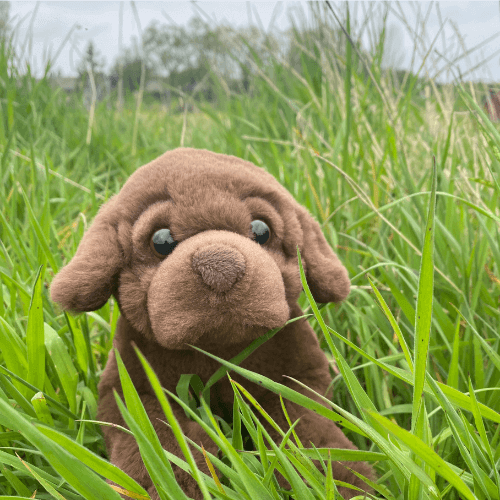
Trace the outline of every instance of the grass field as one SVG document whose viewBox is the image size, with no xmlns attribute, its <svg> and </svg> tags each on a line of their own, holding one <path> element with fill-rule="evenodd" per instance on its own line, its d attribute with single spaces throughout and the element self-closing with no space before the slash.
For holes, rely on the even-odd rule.
<svg viewBox="0 0 500 500">
<path fill-rule="evenodd" d="M 70 317 L 49 300 L 48 288 L 55 273 L 68 262 L 101 203 L 117 191 L 132 171 L 167 150 L 182 145 L 240 156 L 268 169 L 320 221 L 328 240 L 350 272 L 353 290 L 342 306 L 327 305 L 319 311 L 304 293 L 301 299 L 331 361 L 334 386 L 332 409 L 352 423 L 347 436 L 363 451 L 357 458 L 371 460 L 378 474 L 377 499 L 500 499 L 500 128 L 484 117 L 477 85 L 441 85 L 408 73 L 401 78 L 381 67 L 383 43 L 371 54 L 359 53 L 348 44 L 344 54 L 337 54 L 329 29 L 321 25 L 314 31 L 295 35 L 301 71 L 269 53 L 267 62 L 255 61 L 253 86 L 248 94 L 228 93 L 222 81 L 216 107 L 198 102 L 198 112 L 174 115 L 153 106 L 138 110 L 131 104 L 118 113 L 109 102 L 98 103 L 90 128 L 88 112 L 78 103 L 51 88 L 46 78 L 39 80 L 12 67 L 14 56 L 5 45 L 0 52 L 0 280 L 0 493 L 3 498 L 114 499 L 120 497 L 102 478 L 114 479 L 135 498 L 147 498 L 139 486 L 107 463 L 100 427 L 95 421 L 99 374 L 105 365 L 119 312 L 112 301 L 97 312 Z M 291 436 L 277 453 L 262 436 L 263 429 L 250 415 L 259 413 L 245 398 L 239 397 L 239 412 L 259 452 L 255 455 L 234 451 L 242 436 L 226 427 L 227 439 L 213 432 L 225 458 L 211 460 L 226 475 L 222 485 L 206 477 L 206 498 L 254 499 L 256 490 L 266 492 L 262 498 L 335 499 L 327 461 L 340 457 L 321 450 L 325 474 L 317 472 L 308 453 L 299 449 Z M 167 459 L 155 462 L 150 468 L 165 498 L 171 476 Z M 272 477 L 274 467 L 290 479 L 292 491 L 281 491 Z M 132 420 L 145 428 L 144 417 L 132 398 L 128 408 Z M 144 443 L 146 458 L 152 453 Z"/>
</svg>

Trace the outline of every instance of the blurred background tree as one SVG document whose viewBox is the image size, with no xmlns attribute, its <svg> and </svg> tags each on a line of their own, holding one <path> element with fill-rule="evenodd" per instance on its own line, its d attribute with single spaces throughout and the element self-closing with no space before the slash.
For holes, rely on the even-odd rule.
<svg viewBox="0 0 500 500">
<path fill-rule="evenodd" d="M 314 12 L 314 23 L 307 24 L 300 13 L 296 13 L 291 26 L 286 32 L 255 25 L 236 27 L 224 23 L 214 24 L 202 16 L 193 17 L 185 26 L 154 21 L 143 30 L 141 40 L 134 39 L 131 45 L 122 49 L 106 76 L 103 71 L 104 64 L 91 40 L 79 68 L 79 79 L 83 87 L 87 86 L 89 66 L 99 82 L 105 82 L 111 99 L 119 98 L 120 67 L 123 72 L 123 89 L 126 100 L 138 92 L 141 78 L 141 68 L 144 63 L 145 71 L 145 103 L 159 101 L 168 106 L 173 102 L 190 100 L 192 108 L 195 102 L 214 102 L 217 96 L 224 96 L 225 100 L 231 93 L 255 95 L 259 86 L 256 82 L 265 74 L 271 81 L 276 82 L 284 93 L 297 92 L 296 88 L 292 89 L 284 75 L 291 70 L 311 83 L 314 93 L 321 94 L 324 59 L 334 52 L 340 61 L 346 60 L 346 38 L 341 29 L 332 26 L 331 18 L 324 5 L 311 3 L 309 8 Z M 384 57 L 384 64 L 379 65 L 377 69 L 386 68 L 391 71 L 402 58 L 398 41 L 400 33 L 391 28 L 379 37 L 386 45 L 384 50 L 377 48 Z M 356 74 L 369 78 L 367 70 L 358 54 L 368 60 L 377 54 L 369 54 L 357 38 L 351 63 Z M 337 78 L 342 79 L 346 69 L 345 64 L 339 64 L 336 69 Z"/>
<path fill-rule="evenodd" d="M 122 55 L 116 59 L 110 71 L 109 77 L 110 79 L 111 88 L 117 87 L 119 78 L 120 68 L 121 63 L 123 66 L 123 87 L 126 95 L 127 94 L 135 92 L 139 89 L 140 83 L 142 59 L 141 53 L 137 41 L 134 41 L 132 47 L 125 48 Z M 156 77 L 157 73 L 156 69 L 147 57 L 145 63 L 146 81 Z"/>
<path fill-rule="evenodd" d="M 10 29 L 9 21 L 10 17 L 10 2 L 5 1 L 1 1 L 0 4 L 0 40 L 6 39 L 9 33 Z"/>
<path fill-rule="evenodd" d="M 80 63 L 77 70 L 78 72 L 78 83 L 79 89 L 83 90 L 90 87 L 91 73 L 98 88 L 103 85 L 106 78 L 105 71 L 104 73 L 105 60 L 99 54 L 92 39 L 88 44 L 86 49 L 85 54 Z"/>
</svg>

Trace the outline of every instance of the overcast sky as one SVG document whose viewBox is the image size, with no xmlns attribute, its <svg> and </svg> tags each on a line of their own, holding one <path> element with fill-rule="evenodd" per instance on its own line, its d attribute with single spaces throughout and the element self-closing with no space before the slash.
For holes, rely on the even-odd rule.
<svg viewBox="0 0 500 500">
<path fill-rule="evenodd" d="M 67 76 L 76 76 L 76 69 L 89 40 L 93 40 L 105 61 L 107 70 L 112 65 L 119 51 L 119 19 L 120 3 L 112 1 L 43 2 L 31 2 L 11 2 L 10 12 L 11 22 L 16 28 L 18 47 L 27 39 L 31 39 L 31 50 L 27 44 L 26 54 L 31 52 L 30 63 L 38 75 L 44 66 L 48 53 L 53 57 L 58 54 L 55 67 Z M 439 10 L 446 25 L 436 40 L 435 48 L 448 59 L 454 59 L 464 52 L 454 30 L 454 26 L 460 33 L 466 48 L 470 49 L 496 35 L 500 34 L 500 2 L 496 1 L 450 1 L 439 2 Z M 425 35 L 419 45 L 420 53 L 414 62 L 414 70 L 418 69 L 425 52 L 424 47 L 430 46 L 441 25 L 435 2 L 432 6 L 427 2 L 392 3 L 389 18 L 390 47 L 387 61 L 395 63 L 406 69 L 410 67 L 414 43 L 402 16 L 404 16 L 412 30 L 418 25 L 418 9 L 423 17 L 428 13 Z M 226 22 L 233 26 L 243 26 L 256 21 L 256 13 L 267 30 L 275 12 L 274 26 L 283 30 L 289 26 L 289 16 L 286 10 L 293 9 L 296 17 L 305 17 L 298 13 L 301 8 L 307 12 L 307 2 L 223 2 L 201 1 L 197 5 L 217 22 Z M 500 44 L 500 35 L 486 43 L 477 51 L 459 61 L 460 70 L 469 78 L 500 83 Z M 167 23 L 186 24 L 196 11 L 190 2 L 165 2 L 137 1 L 136 5 L 142 30 L 154 20 Z M 139 31 L 130 2 L 124 2 L 123 46 L 131 46 L 132 37 L 139 37 Z M 373 5 L 369 3 L 353 2 L 351 8 L 355 19 L 359 21 L 365 17 L 370 8 L 380 9 L 380 5 Z M 485 65 L 472 73 L 466 73 L 484 59 L 489 59 Z M 369 38 L 365 35 L 363 42 L 368 46 Z M 435 70 L 428 66 L 429 73 L 434 74 Z M 341 3 L 333 1 L 333 5 L 338 7 Z M 438 54 L 432 53 L 431 57 L 436 59 Z"/>
</svg>

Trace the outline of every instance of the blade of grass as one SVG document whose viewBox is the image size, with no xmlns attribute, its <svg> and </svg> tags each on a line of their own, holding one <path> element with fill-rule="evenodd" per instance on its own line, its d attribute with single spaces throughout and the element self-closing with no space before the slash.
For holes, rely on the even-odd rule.
<svg viewBox="0 0 500 500">
<path fill-rule="evenodd" d="M 411 385 L 414 385 L 414 377 L 407 371 L 388 364 L 369 355 L 355 344 L 339 334 L 334 330 L 327 326 L 329 331 L 344 342 L 350 347 L 358 352 L 370 361 L 395 377 Z M 436 382 L 442 391 L 443 391 L 453 404 L 472 412 L 472 404 L 469 396 L 452 387 L 440 382 Z M 500 414 L 482 403 L 478 403 L 480 411 L 482 416 L 500 424 Z M 433 392 L 427 383 L 424 384 L 424 392 L 432 396 Z"/>
<path fill-rule="evenodd" d="M 235 371 L 249 380 L 262 385 L 276 394 L 280 394 L 287 399 L 300 405 L 310 409 L 321 415 L 325 416 L 336 422 L 340 423 L 345 427 L 359 433 L 359 430 L 348 421 L 322 405 L 311 400 L 302 394 L 282 384 L 280 384 L 266 377 L 240 367 L 214 355 L 195 346 L 190 346 L 193 348 L 216 360 L 227 368 Z"/>
<path fill-rule="evenodd" d="M 482 451 L 478 446 L 472 436 L 469 430 L 463 421 L 447 399 L 434 379 L 428 375 L 427 380 L 447 417 L 452 432 L 459 451 L 472 473 L 475 481 L 479 484 L 483 492 L 493 498 L 495 498 L 495 489 L 491 480 L 486 475 L 478 463 L 487 464 L 487 461 Z"/>
<path fill-rule="evenodd" d="M 201 425 L 207 434 L 228 457 L 237 473 L 233 481 L 237 480 L 246 491 L 253 496 L 249 498 L 261 498 L 269 499 L 271 497 L 261 482 L 257 480 L 255 476 L 219 428 L 211 412 L 203 398 L 201 400 L 205 411 L 210 420 L 211 425 L 208 424 L 189 408 L 189 406 L 174 394 L 169 391 L 165 391 L 172 398 L 186 411 L 190 413 L 191 418 Z M 209 455 L 211 460 L 220 468 L 221 463 L 217 464 L 217 457 Z M 199 446 L 191 441 L 191 444 L 201 451 Z M 226 471 L 221 469 L 223 473 Z"/>
<path fill-rule="evenodd" d="M 27 382 L 31 384 L 37 384 L 43 390 L 45 378 L 45 360 L 44 329 L 42 296 L 41 292 L 42 288 L 42 270 L 43 266 L 40 266 L 36 275 L 30 306 L 28 317 L 28 322 L 26 334 L 27 358 L 28 367 L 27 376 Z M 31 396 L 29 389 L 25 388 L 24 391 L 25 396 Z"/>
<path fill-rule="evenodd" d="M 157 454 L 155 443 L 158 438 L 150 440 L 146 433 L 149 429 L 145 429 L 136 421 L 123 402 L 115 390 L 115 399 L 118 407 L 125 422 L 134 435 L 140 451 L 141 456 L 145 466 L 161 500 L 180 499 L 188 500 L 188 498 L 182 490 L 175 479 L 171 465 L 163 451 Z"/>
<path fill-rule="evenodd" d="M 31 492 L 21 481 L 13 472 L 3 465 L 0 469 L 3 476 L 14 489 L 19 496 L 20 497 L 9 497 L 12 498 L 17 498 L 17 499 L 21 497 L 26 498 L 31 498 Z M 2 498 L 6 498 L 3 495 Z"/>
<path fill-rule="evenodd" d="M 287 417 L 287 423 L 289 424 L 289 428 L 286 433 L 281 429 L 272 418 L 262 407 L 252 395 L 240 384 L 234 380 L 230 380 L 232 386 L 236 394 L 243 394 L 268 423 L 274 429 L 281 435 L 283 439 L 280 448 L 284 449 L 285 443 L 289 445 L 289 451 L 293 455 L 296 467 L 311 486 L 320 494 L 322 489 L 320 485 L 325 481 L 316 467 L 306 456 L 301 454 L 299 447 L 295 446 L 293 442 L 288 439 L 290 435 L 296 436 L 295 427 L 298 423 L 300 419 L 297 420 L 292 424 Z M 273 448 L 273 442 L 267 431 L 260 421 L 251 413 L 251 417 L 258 428 L 258 432 L 263 433 Z M 287 467 L 280 461 L 284 470 L 287 471 Z M 283 405 L 285 416 L 287 416 L 286 410 Z M 275 456 L 279 459 L 278 455 Z"/>
<path fill-rule="evenodd" d="M 62 340 L 52 327 L 45 323 L 44 326 L 45 346 L 53 363 L 61 384 L 63 390 L 69 405 L 70 411 L 76 414 L 77 408 L 76 393 L 78 381 L 78 373 L 74 366 L 66 346 Z"/>
<path fill-rule="evenodd" d="M 490 361 L 494 364 L 496 368 L 500 371 L 500 356 L 483 338 L 477 330 L 461 312 L 458 308 L 452 304 L 451 305 L 465 322 L 467 323 L 485 351 L 488 355 Z"/>
<path fill-rule="evenodd" d="M 385 315 L 389 321 L 397 337 L 411 372 L 413 373 L 413 362 L 411 358 L 411 354 L 405 340 L 403 336 L 400 328 L 382 296 L 369 277 L 367 275 L 367 278 Z"/>
<path fill-rule="evenodd" d="M 308 286 L 302 263 L 300 252 L 297 245 L 297 251 L 300 276 L 303 288 L 315 317 L 319 324 L 324 335 L 329 348 L 343 376 L 349 391 L 355 402 L 355 403 L 363 418 L 367 415 L 360 410 L 369 408 L 370 410 L 377 411 L 375 406 L 366 393 L 359 382 L 345 359 L 335 345 L 332 337 L 321 315 Z M 380 432 L 381 429 L 376 422 L 369 422 L 374 426 L 374 430 Z"/>
<path fill-rule="evenodd" d="M 65 318 L 69 329 L 72 334 L 78 365 L 83 372 L 88 376 L 89 366 L 89 355 L 87 349 L 87 345 L 82 332 L 80 328 L 78 328 L 76 320 L 72 317 L 66 313 L 64 313 Z"/>
<path fill-rule="evenodd" d="M 38 420 L 45 424 L 45 425 L 54 426 L 54 422 L 49 410 L 47 404 L 46 400 L 42 392 L 37 392 L 39 393 L 35 394 L 31 400 L 31 402 L 34 408 L 38 418 Z"/>
<path fill-rule="evenodd" d="M 44 254 L 52 269 L 55 275 L 59 269 L 52 252 L 41 227 L 33 211 L 29 202 L 28 198 L 22 189 L 22 193 L 26 206 L 31 223 L 36 234 L 40 245 Z"/>
<path fill-rule="evenodd" d="M 432 186 L 428 209 L 428 214 L 420 267 L 416 309 L 415 328 L 414 363 L 415 367 L 414 376 L 414 387 L 412 417 L 412 430 L 414 431 L 421 408 L 425 408 L 423 401 L 423 393 L 426 374 L 430 334 L 432 319 L 432 309 L 434 282 L 434 240 L 437 175 L 437 171 L 434 158 L 432 177 Z"/>
<path fill-rule="evenodd" d="M 65 497 L 58 492 L 55 487 L 46 480 L 38 473 L 34 469 L 33 467 L 19 457 L 16 452 L 16 455 L 21 461 L 25 467 L 29 472 L 55 499 L 60 500 L 66 500 Z M 32 495 L 30 498 L 34 498 Z M 17 498 L 16 496 L 12 498 Z"/>
<path fill-rule="evenodd" d="M 454 337 L 452 355 L 448 373 L 447 385 L 458 389 L 458 385 L 459 379 L 458 380 L 459 365 L 460 343 L 460 322 L 457 318 Z"/>
<path fill-rule="evenodd" d="M 3 317 L 0 317 L 0 344 L 5 363 L 10 370 L 16 372 L 16 374 L 23 378 L 26 378 L 27 372 L 27 353 L 26 344 L 22 341 L 14 330 L 6 321 Z"/>
<path fill-rule="evenodd" d="M 192 475 L 197 482 L 205 499 L 211 499 L 210 495 L 199 470 L 189 447 L 184 437 L 182 430 L 164 393 L 159 380 L 148 362 L 136 346 L 134 346 L 135 351 L 146 373 L 166 417 L 172 431 L 187 462 L 190 466 Z"/>
<path fill-rule="evenodd" d="M 0 423 L 8 427 L 15 428 L 28 440 L 42 452 L 45 458 L 56 471 L 78 492 L 85 498 L 98 498 L 104 500 L 119 500 L 120 496 L 106 483 L 97 475 L 91 471 L 63 448 L 44 435 L 24 417 L 8 404 L 0 398 Z"/>
<path fill-rule="evenodd" d="M 366 436 L 377 444 L 390 460 L 400 469 L 403 474 L 408 475 L 408 471 L 410 471 L 418 476 L 427 485 L 432 486 L 430 479 L 419 469 L 415 466 L 414 462 L 403 455 L 398 449 L 362 420 L 347 412 L 342 408 L 300 383 L 300 381 L 293 379 L 296 383 L 313 392 L 327 404 L 334 408 L 336 412 L 342 416 L 342 425 L 346 426 L 345 422 L 358 433 Z M 223 364 L 243 377 L 264 387 L 277 394 L 281 394 L 284 398 L 310 409 L 338 423 L 338 415 L 330 411 L 322 405 L 291 389 L 286 386 L 277 383 L 263 376 L 232 364 L 227 361 L 201 349 L 195 348 Z M 168 394 L 181 404 L 180 400 L 171 393 Z M 181 406 L 188 408 L 185 404 Z"/>
<path fill-rule="evenodd" d="M 479 409 L 478 404 L 472 384 L 471 380 L 469 375 L 468 381 L 469 385 L 469 392 L 473 406 L 473 412 L 474 418 L 478 432 L 489 459 L 491 468 L 494 473 L 494 475 L 498 493 L 497 498 L 500 498 L 500 475 L 493 452 L 490 441 L 488 440 L 485 427 Z"/>
<path fill-rule="evenodd" d="M 117 467 L 70 438 L 54 429 L 40 425 L 36 425 L 37 429 L 53 441 L 62 447 L 87 466 L 104 477 L 115 482 L 129 491 L 140 494 L 144 498 L 149 498 L 147 492 L 133 479 L 122 471 Z"/>
<path fill-rule="evenodd" d="M 48 401 L 61 412 L 69 417 L 74 420 L 78 420 L 78 415 L 73 413 L 65 406 L 55 399 L 48 395 L 49 394 L 44 393 L 46 400 Z M 6 373 L 12 378 L 16 380 L 29 389 L 29 391 L 33 393 L 42 392 L 39 387 L 30 384 L 20 377 L 6 368 L 0 365 L 0 370 Z"/>
<path fill-rule="evenodd" d="M 162 446 L 140 399 L 118 351 L 114 349 L 123 393 L 127 409 L 116 392 L 115 398 L 127 424 L 133 432 L 139 446 L 141 455 L 161 498 L 171 498 L 171 494 L 178 496 L 172 498 L 188 499 L 176 481 L 171 465 L 164 455 Z"/>
<path fill-rule="evenodd" d="M 316 448 L 312 449 L 308 448 L 298 448 L 301 454 L 307 457 L 316 460 L 319 456 L 324 460 L 328 460 L 330 456 L 335 461 L 384 461 L 388 460 L 388 457 L 382 453 L 369 451 L 335 448 Z M 266 453 L 272 458 L 274 455 L 273 451 L 267 450 Z M 259 451 L 249 451 L 246 453 L 259 454 Z"/>
<path fill-rule="evenodd" d="M 200 400 L 219 438 L 222 449 L 231 460 L 233 465 L 239 473 L 246 490 L 250 498 L 258 498 L 264 500 L 272 500 L 272 496 L 259 480 L 255 476 L 236 451 L 232 448 L 231 444 L 221 431 L 203 398 Z"/>
<path fill-rule="evenodd" d="M 463 481 L 436 452 L 416 436 L 410 432 L 403 429 L 394 423 L 389 419 L 373 412 L 372 413 L 374 418 L 393 435 L 401 441 L 427 464 L 456 488 L 464 498 L 471 500 L 477 500 L 475 496 L 466 485 Z M 438 493 L 434 484 L 435 489 L 434 494 Z"/>
<path fill-rule="evenodd" d="M 238 365 L 243 361 L 259 347 L 270 339 L 287 325 L 296 321 L 311 316 L 309 315 L 304 315 L 288 320 L 284 326 L 270 330 L 265 334 L 252 341 L 251 344 L 240 353 L 230 360 L 234 364 Z M 227 369 L 222 365 L 209 379 L 205 385 L 205 388 L 203 392 L 203 396 L 207 402 L 211 401 L 207 397 L 210 387 L 226 375 Z"/>
</svg>

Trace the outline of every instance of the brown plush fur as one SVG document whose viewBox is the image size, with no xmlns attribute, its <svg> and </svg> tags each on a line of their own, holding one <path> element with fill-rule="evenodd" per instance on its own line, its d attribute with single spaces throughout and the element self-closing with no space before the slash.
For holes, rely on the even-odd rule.
<svg viewBox="0 0 500 500">
<path fill-rule="evenodd" d="M 346 270 L 327 243 L 318 224 L 270 174 L 250 163 L 237 158 L 196 149 L 175 149 L 135 171 L 118 194 L 102 207 L 71 261 L 54 279 L 51 289 L 52 299 L 65 309 L 77 312 L 99 309 L 114 294 L 121 312 L 114 341 L 164 447 L 181 457 L 180 449 L 170 430 L 161 422 L 165 417 L 131 345 L 135 343 L 146 357 L 166 389 L 174 391 L 181 374 L 197 373 L 205 383 L 219 366 L 214 360 L 186 346 L 195 345 L 228 360 L 271 328 L 283 326 L 287 320 L 303 314 L 296 302 L 302 289 L 295 247 L 300 249 L 309 286 L 316 302 L 339 302 L 349 294 L 350 284 Z M 331 381 L 328 363 L 313 331 L 305 319 L 289 324 L 254 353 L 241 365 L 310 396 L 310 392 L 291 382 L 285 375 L 298 379 L 321 394 L 325 393 Z M 311 442 L 317 447 L 356 448 L 333 422 L 301 407 L 287 402 L 287 409 L 292 422 L 301 417 L 296 430 L 303 444 Z M 112 427 L 103 427 L 110 460 L 142 484 L 154 499 L 159 498 L 143 464 L 134 438 Z M 113 388 L 121 392 L 115 355 L 111 352 L 99 386 L 100 397 L 98 419 L 124 425 L 113 395 Z M 239 379 L 283 428 L 288 429 L 278 397 L 261 387 Z M 227 419 L 231 420 L 233 395 L 229 382 L 224 378 L 212 388 L 212 410 Z M 345 465 L 370 478 L 374 478 L 372 468 L 363 462 L 333 463 L 334 478 L 367 488 Z M 187 418 L 179 406 L 175 406 L 175 414 L 187 436 L 213 453 L 218 452 L 200 426 Z M 168 228 L 178 244 L 170 255 L 162 259 L 152 251 L 151 237 L 160 228 Z M 175 467 L 175 474 L 183 490 L 194 499 L 202 498 L 196 483 L 188 474 Z M 272 233 L 266 244 L 256 243 L 250 230 L 251 220 L 264 220 Z M 339 488 L 346 499 L 355 496 L 355 490 Z M 208 472 L 202 455 L 196 455 L 198 466 Z"/>
</svg>

